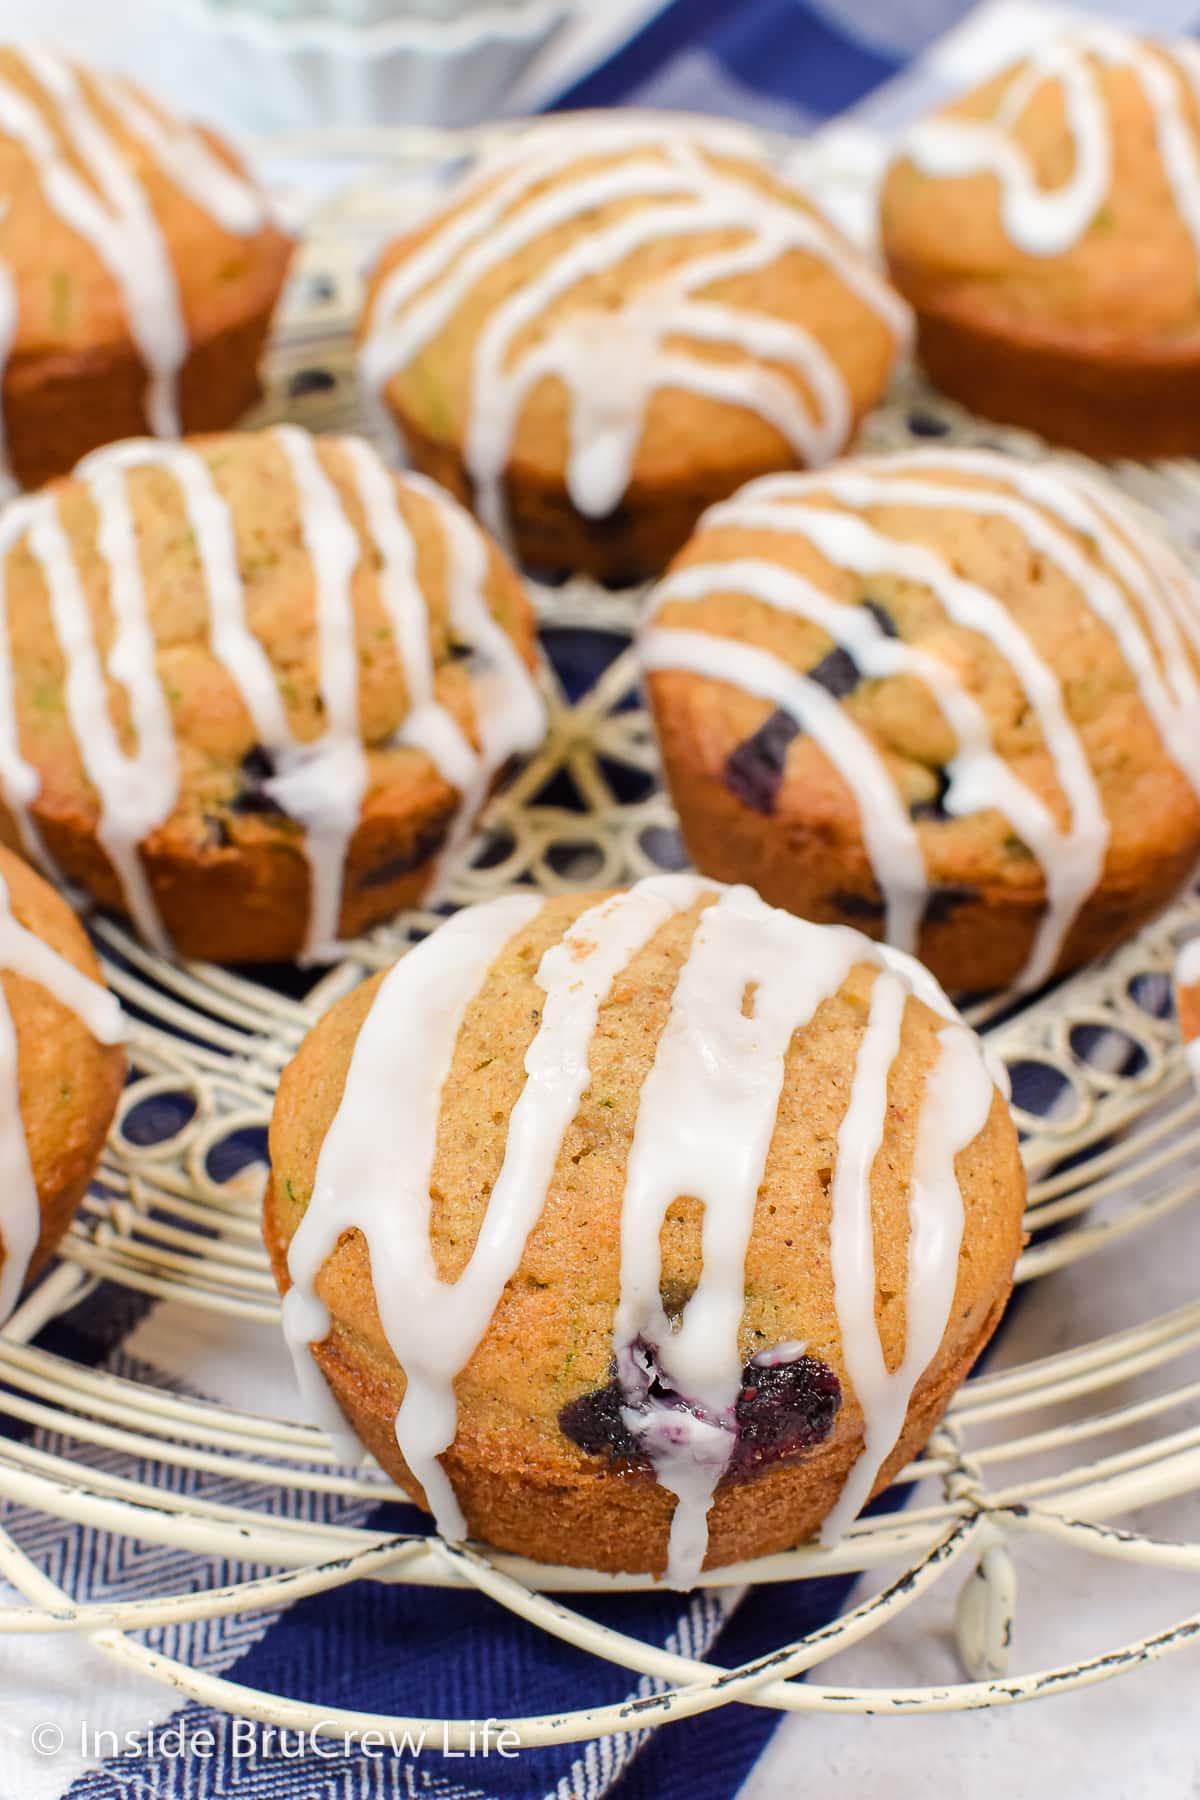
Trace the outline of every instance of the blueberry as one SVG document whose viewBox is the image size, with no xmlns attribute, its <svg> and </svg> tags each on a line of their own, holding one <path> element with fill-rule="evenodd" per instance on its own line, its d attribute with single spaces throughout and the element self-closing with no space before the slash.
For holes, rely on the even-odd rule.
<svg viewBox="0 0 1200 1800">
<path fill-rule="evenodd" d="M 845 917 L 868 920 L 878 920 L 884 918 L 885 908 L 882 900 L 861 895 L 850 891 L 837 890 L 830 897 L 833 907 Z"/>
<path fill-rule="evenodd" d="M 865 608 L 871 615 L 885 636 L 895 638 L 899 636 L 898 628 L 889 611 L 879 602 L 871 597 L 862 601 Z"/>
<path fill-rule="evenodd" d="M 205 813 L 202 819 L 204 834 L 202 841 L 202 849 L 221 849 L 230 847 L 234 841 L 226 821 L 218 815 Z"/>
<path fill-rule="evenodd" d="M 823 688 L 836 699 L 846 698 L 857 687 L 861 678 L 861 672 L 853 657 L 843 648 L 839 646 L 830 651 L 821 661 L 807 671 L 807 678 Z"/>
<path fill-rule="evenodd" d="M 240 766 L 240 787 L 231 804 L 231 811 L 242 814 L 249 813 L 285 816 L 284 810 L 265 790 L 265 785 L 276 773 L 274 761 L 269 751 L 261 745 L 255 743 L 242 759 Z"/>
<path fill-rule="evenodd" d="M 940 768 L 934 771 L 938 785 L 935 793 L 931 798 L 913 802 L 909 808 L 910 816 L 915 820 L 927 819 L 941 821 L 947 820 L 952 816 L 946 810 L 944 802 L 950 786 L 950 781 L 945 769 Z"/>
<path fill-rule="evenodd" d="M 770 714 L 762 726 L 728 756 L 723 771 L 724 784 L 735 797 L 752 810 L 768 815 L 775 811 L 788 747 L 801 730 L 792 715 L 777 709 Z"/>
<path fill-rule="evenodd" d="M 827 1439 L 842 1401 L 840 1384 L 832 1369 L 818 1359 L 803 1355 L 780 1363 L 747 1362 L 742 1372 L 741 1386 L 728 1427 L 732 1443 L 725 1480 L 746 1479 L 763 1468 L 802 1453 Z M 653 1345 L 639 1343 L 633 1347 L 634 1383 L 623 1389 L 613 1365 L 608 1383 L 567 1403 L 559 1412 L 558 1421 L 562 1433 L 586 1453 L 645 1469 L 650 1467 L 625 1419 L 625 1413 L 692 1409 L 686 1397 L 675 1392 L 660 1377 Z"/>
<path fill-rule="evenodd" d="M 420 867 L 444 845 L 451 823 L 452 815 L 446 815 L 426 825 L 406 850 L 389 857 L 360 876 L 357 883 L 358 888 L 370 888 L 383 886 Z"/>
<path fill-rule="evenodd" d="M 558 1415 L 559 1428 L 565 1437 L 590 1455 L 606 1455 L 613 1461 L 638 1461 L 637 1445 L 622 1417 L 623 1394 L 615 1376 L 603 1387 L 584 1394 L 564 1405 Z"/>
<path fill-rule="evenodd" d="M 928 924 L 945 924 L 959 907 L 979 901 L 981 896 L 977 888 L 964 885 L 944 885 L 933 888 L 928 897 L 924 914 L 924 922 Z"/>
<path fill-rule="evenodd" d="M 828 1438 L 841 1403 L 841 1387 L 835 1372 L 819 1359 L 805 1355 L 790 1361 L 767 1366 L 749 1362 L 743 1370 L 742 1387 L 735 1408 L 737 1440 L 726 1478 L 745 1478 L 761 1469 L 811 1448 Z"/>
<path fill-rule="evenodd" d="M 908 414 L 907 423 L 911 432 L 918 437 L 929 438 L 944 436 L 950 431 L 950 424 L 933 413 L 915 407 Z"/>
<path fill-rule="evenodd" d="M 310 394 L 329 391 L 336 386 L 336 377 L 331 371 L 321 368 L 307 368 L 295 372 L 290 378 L 288 384 L 289 395 L 293 398 L 301 398 Z"/>
<path fill-rule="evenodd" d="M 626 1362 L 627 1382 L 622 1384 L 615 1359 L 610 1365 L 610 1379 L 604 1387 L 591 1391 L 566 1404 L 558 1414 L 559 1427 L 563 1434 L 591 1455 L 607 1455 L 611 1461 L 628 1462 L 646 1470 L 651 1466 L 625 1421 L 622 1410 L 648 1413 L 652 1410 L 686 1409 L 688 1402 L 661 1380 L 654 1346 L 640 1338 L 631 1347 Z"/>
</svg>

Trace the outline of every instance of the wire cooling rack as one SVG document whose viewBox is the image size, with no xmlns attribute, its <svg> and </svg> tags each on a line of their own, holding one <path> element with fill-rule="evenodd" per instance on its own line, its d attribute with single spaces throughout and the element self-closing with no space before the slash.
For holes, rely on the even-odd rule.
<svg viewBox="0 0 1200 1800">
<path fill-rule="evenodd" d="M 265 1612 L 357 1579 L 472 1588 L 550 1635 L 642 1677 L 637 1700 L 509 1722 L 527 1746 L 642 1728 L 737 1701 L 788 1711 L 923 1712 L 999 1704 L 1083 1686 L 1160 1656 L 1200 1634 L 1200 1613 L 1150 1638 L 1097 1646 L 1084 1661 L 1014 1674 L 1008 1667 L 1019 1539 L 1032 1536 L 1089 1553 L 1098 1575 L 1115 1563 L 1200 1574 L 1200 1543 L 1161 1542 L 1128 1527 L 1129 1515 L 1200 1487 L 1200 1299 L 1117 1332 L 1081 1315 L 1071 1348 L 968 1381 L 922 1456 L 897 1478 L 914 1503 L 858 1522 L 835 1549 L 811 1546 L 713 1574 L 713 1588 L 871 1570 L 871 1594 L 825 1627 L 732 1671 L 593 1622 L 560 1596 L 646 1588 L 648 1578 L 589 1575 L 422 1537 L 315 1519 L 305 1496 L 378 1503 L 398 1494 L 376 1468 L 340 1469 L 323 1433 L 303 1423 L 253 1415 L 73 1362 L 37 1345 L 40 1328 L 101 1282 L 237 1322 L 277 1320 L 278 1303 L 258 1231 L 266 1126 L 277 1075 L 320 1010 L 436 922 L 413 912 L 354 944 L 336 969 L 274 985 L 206 965 L 171 966 L 104 918 L 91 922 L 109 979 L 131 1014 L 133 1069 L 100 1173 L 54 1268 L 0 1334 L 0 1410 L 39 1436 L 0 1437 L 0 1500 L 121 1538 L 218 1558 L 233 1574 L 225 1586 L 118 1602 L 77 1602 L 0 1527 L 0 1571 L 27 1604 L 0 1607 L 0 1633 L 79 1633 L 119 1663 L 240 1716 L 328 1734 L 430 1729 L 455 1749 L 469 1744 L 474 1721 L 382 1718 L 250 1690 L 145 1641 L 158 1628 Z M 1017 1281 L 1051 1280 L 1067 1265 L 1108 1251 L 1200 1199 L 1200 1105 L 1187 1081 L 1174 1027 L 1169 971 L 1177 943 L 1200 930 L 1200 896 L 1193 894 L 1109 960 L 1016 1007 L 988 1002 L 974 1016 L 1010 1069 L 1031 1183 L 1028 1240 Z M 546 745 L 490 805 L 450 897 L 460 905 L 530 882 L 548 892 L 626 883 L 684 860 L 638 693 L 629 639 L 636 598 L 574 584 L 537 592 L 551 724 Z M 432 169 L 476 147 L 480 135 L 345 133 L 273 146 L 327 170 L 349 156 L 372 166 L 349 193 L 315 214 L 272 355 L 262 421 L 285 415 L 317 430 L 362 429 L 349 338 L 365 256 L 427 188 Z M 959 1584 L 958 1637 L 964 1679 L 941 1687 L 860 1689 L 801 1678 L 890 1621 L 946 1578 Z M 1035 440 L 974 422 L 909 376 L 867 431 L 873 447 L 966 440 L 1037 455 Z M 1200 517 L 1200 467 L 1180 464 L 1118 469 L 1122 486 L 1165 516 L 1186 547 Z M 183 1476 L 222 1476 L 261 1502 L 223 1500 Z M 264 1510 L 283 1489 L 297 1504 Z"/>
</svg>

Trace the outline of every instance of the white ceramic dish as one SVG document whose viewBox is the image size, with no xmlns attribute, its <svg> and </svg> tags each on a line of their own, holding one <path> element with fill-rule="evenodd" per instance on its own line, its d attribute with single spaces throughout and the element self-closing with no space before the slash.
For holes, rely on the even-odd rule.
<svg viewBox="0 0 1200 1800">
<path fill-rule="evenodd" d="M 382 0 L 360 0 L 353 18 L 347 7 L 324 0 L 325 12 L 284 18 L 253 0 L 171 0 L 181 27 L 188 32 L 197 91 L 221 91 L 228 111 L 263 129 L 303 130 L 322 125 L 378 125 L 457 126 L 504 113 L 508 94 L 560 29 L 571 10 L 572 0 L 503 0 L 483 6 L 445 8 L 441 16 L 432 16 L 429 0 L 421 8 L 379 16 Z"/>
</svg>

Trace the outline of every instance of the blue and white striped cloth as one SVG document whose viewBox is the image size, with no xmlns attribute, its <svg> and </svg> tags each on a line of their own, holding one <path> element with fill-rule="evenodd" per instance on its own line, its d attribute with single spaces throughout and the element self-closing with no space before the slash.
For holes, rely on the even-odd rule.
<svg viewBox="0 0 1200 1800">
<path fill-rule="evenodd" d="M 741 1788 L 775 1726 L 774 1715 L 742 1706 L 698 1717 L 654 1735 L 522 1753 L 517 1760 L 444 1760 L 433 1746 L 420 1757 L 370 1758 L 359 1752 L 302 1762 L 263 1747 L 217 1711 L 173 1707 L 171 1694 L 119 1671 L 87 1645 L 60 1637 L 0 1643 L 0 1796 L 8 1800 L 141 1800 L 147 1796 L 244 1795 L 259 1800 L 436 1796 L 443 1800 L 726 1800 Z M 806 133 L 831 125 L 854 157 L 869 158 L 896 126 L 1007 60 L 1056 22 L 1052 9 L 1023 0 L 995 0 L 969 14 L 962 0 L 911 0 L 887 7 L 874 0 L 674 0 L 553 104 L 565 107 L 629 103 L 721 113 L 789 132 Z M 367 1584 L 297 1603 L 286 1611 L 152 1633 L 162 1650 L 245 1685 L 356 1709 L 411 1715 L 519 1715 L 614 1700 L 643 1691 L 622 1672 L 567 1650 L 477 1597 Z M 296 1416 L 297 1404 L 275 1335 L 248 1328 L 231 1344 L 228 1323 L 104 1291 L 43 1333 L 44 1345 L 81 1361 L 252 1409 Z M 650 1640 L 734 1664 L 807 1630 L 845 1602 L 845 1583 L 827 1581 L 683 1602 L 669 1595 L 582 1602 L 583 1609 Z M 3 1520 L 18 1542 L 79 1599 L 121 1598 L 223 1583 L 235 1570 L 179 1552 L 131 1543 L 9 1507 Z M 272 1499 L 229 1480 L 179 1471 L 177 1491 L 350 1523 L 384 1524 L 378 1508 L 290 1493 Z M 153 1752 L 96 1760 L 77 1743 L 81 1717 L 97 1728 L 144 1732 L 182 1718 L 194 1743 L 211 1731 L 212 1753 L 187 1759 Z M 1200 0 L 1140 0 L 1139 23 L 1150 30 L 1181 31 L 1200 27 Z M 35 1754 L 29 1732 L 40 1720 L 64 1726 L 67 1742 L 53 1758 Z M 97 1449 L 86 1460 L 136 1478 L 139 1466 L 128 1457 Z M 393 1508 L 385 1522 L 413 1528 L 418 1514 Z M 64 1447 L 47 1434 L 25 1432 L 47 1449 Z"/>
</svg>

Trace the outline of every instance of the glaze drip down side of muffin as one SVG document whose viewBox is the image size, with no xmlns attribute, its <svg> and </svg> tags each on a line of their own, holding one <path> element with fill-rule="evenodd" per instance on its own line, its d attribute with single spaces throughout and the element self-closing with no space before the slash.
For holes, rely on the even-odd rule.
<svg viewBox="0 0 1200 1800">
<path fill-rule="evenodd" d="M 1012 1127 L 983 1048 L 920 965 L 851 931 L 814 926 L 768 906 L 747 888 L 722 889 L 693 876 L 656 876 L 623 893 L 549 901 L 518 894 L 456 914 L 365 993 L 352 996 L 315 1029 L 280 1087 L 264 1230 L 284 1294 L 284 1325 L 307 1393 L 320 1400 L 312 1357 L 378 1458 L 430 1507 L 445 1536 L 477 1535 L 544 1555 L 542 1506 L 576 1520 L 552 1545 L 555 1559 L 620 1567 L 662 1566 L 679 1585 L 694 1583 L 710 1551 L 709 1522 L 743 1493 L 770 1494 L 771 1532 L 843 1531 L 948 1393 L 943 1358 L 975 1354 L 1008 1289 L 1024 1190 Z M 654 1510 L 662 1536 L 617 1550 L 586 1535 L 582 1526 L 621 1536 L 626 1505 Z M 823 1498 L 778 1521 L 779 1483 L 809 1478 Z M 505 1521 L 480 1514 L 476 1479 L 494 1483 L 511 1470 Z M 810 1264 L 821 1271 L 810 1309 L 780 1297 Z M 548 1471 L 521 1527 L 521 1488 L 544 1457 Z M 584 1262 L 571 1274 L 550 1245 L 564 1230 Z M 901 1172 L 883 1224 L 878 1186 L 883 1168 Z M 495 1442 L 479 1439 L 481 1408 L 507 1421 Z M 827 1115 L 801 1166 L 790 1132 L 810 1135 Z"/>
</svg>

